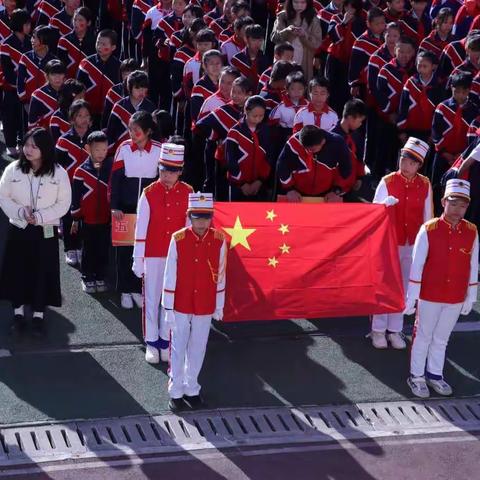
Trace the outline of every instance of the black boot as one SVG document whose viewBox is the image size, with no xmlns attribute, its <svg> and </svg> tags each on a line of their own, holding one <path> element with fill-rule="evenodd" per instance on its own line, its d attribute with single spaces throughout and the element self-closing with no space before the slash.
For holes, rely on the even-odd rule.
<svg viewBox="0 0 480 480">
<path fill-rule="evenodd" d="M 195 410 L 196 409 L 206 408 L 207 405 L 200 395 L 190 396 L 184 395 L 183 399 L 184 399 L 186 403 L 190 406 L 190 408 Z"/>
</svg>

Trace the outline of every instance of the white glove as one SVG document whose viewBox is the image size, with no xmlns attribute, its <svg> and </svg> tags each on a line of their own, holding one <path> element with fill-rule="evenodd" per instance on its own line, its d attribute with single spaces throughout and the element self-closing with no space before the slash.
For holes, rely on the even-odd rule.
<svg viewBox="0 0 480 480">
<path fill-rule="evenodd" d="M 405 315 L 411 315 L 415 313 L 416 308 L 415 303 L 416 303 L 416 299 L 414 298 L 407 298 L 404 312 L 402 313 Z"/>
<path fill-rule="evenodd" d="M 463 304 L 460 314 L 463 315 L 468 315 L 471 311 L 473 307 L 473 301 L 467 299 Z"/>
<path fill-rule="evenodd" d="M 132 268 L 132 270 L 137 277 L 141 279 L 144 274 L 144 258 L 142 257 L 134 257 Z"/>
<path fill-rule="evenodd" d="M 173 328 L 175 324 L 175 314 L 173 310 L 165 310 L 165 322 L 168 327 L 173 330 Z"/>
<path fill-rule="evenodd" d="M 223 310 L 221 307 L 220 309 L 216 309 L 212 316 L 213 319 L 218 321 L 222 321 L 223 319 Z"/>
<path fill-rule="evenodd" d="M 396 205 L 399 201 L 396 197 L 389 195 L 384 199 L 382 203 L 386 206 L 389 207 Z"/>
</svg>

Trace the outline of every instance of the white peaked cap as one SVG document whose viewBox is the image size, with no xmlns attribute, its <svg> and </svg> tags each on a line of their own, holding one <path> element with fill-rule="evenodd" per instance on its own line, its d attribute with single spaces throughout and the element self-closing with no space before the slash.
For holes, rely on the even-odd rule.
<svg viewBox="0 0 480 480">
<path fill-rule="evenodd" d="M 452 198 L 457 197 L 465 198 L 466 200 L 470 200 L 470 182 L 465 180 L 459 179 L 449 179 L 446 184 L 445 193 L 443 198 L 448 198 L 448 199 Z"/>
<path fill-rule="evenodd" d="M 413 137 L 409 137 L 407 141 L 401 150 L 401 153 L 411 157 L 413 159 L 423 164 L 426 156 L 429 150 L 429 144 L 417 138 Z"/>
</svg>

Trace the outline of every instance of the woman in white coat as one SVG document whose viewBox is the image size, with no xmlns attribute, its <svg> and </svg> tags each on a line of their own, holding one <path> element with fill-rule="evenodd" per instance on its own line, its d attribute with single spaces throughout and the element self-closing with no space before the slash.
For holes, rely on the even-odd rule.
<svg viewBox="0 0 480 480">
<path fill-rule="evenodd" d="M 20 159 L 7 166 L 0 180 L 0 206 L 9 219 L 9 225 L 3 262 L 0 274 L 0 298 L 8 300 L 13 304 L 14 312 L 13 333 L 22 334 L 27 328 L 24 307 L 29 304 L 33 313 L 32 326 L 32 335 L 43 336 L 46 331 L 44 317 L 45 306 L 61 306 L 58 236 L 57 228 L 61 217 L 70 209 L 71 197 L 71 189 L 67 172 L 55 163 L 54 143 L 46 129 L 34 128 L 26 134 Z"/>
</svg>

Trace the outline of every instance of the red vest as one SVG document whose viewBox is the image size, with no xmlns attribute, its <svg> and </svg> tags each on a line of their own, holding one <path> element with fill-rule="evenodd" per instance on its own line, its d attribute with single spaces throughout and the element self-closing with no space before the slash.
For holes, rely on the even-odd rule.
<svg viewBox="0 0 480 480">
<path fill-rule="evenodd" d="M 177 249 L 177 276 L 175 294 L 174 309 L 181 313 L 199 315 L 208 315 L 213 314 L 216 308 L 217 283 L 220 253 L 224 238 L 221 232 L 212 228 L 200 239 L 190 227 L 181 230 L 174 235 Z"/>
<path fill-rule="evenodd" d="M 469 284 L 471 256 L 476 236 L 476 226 L 464 219 L 454 228 L 441 217 L 433 219 L 426 223 L 426 227 L 429 246 L 427 258 L 424 266 L 421 283 L 420 299 L 427 301 L 452 304 L 464 302 Z"/>
<path fill-rule="evenodd" d="M 185 226 L 188 204 L 188 195 L 194 191 L 191 186 L 183 182 L 177 182 L 175 186 L 168 191 L 161 182 L 157 181 L 147 187 L 144 191 L 150 210 L 150 215 L 146 237 L 145 252 L 145 257 L 166 257 L 172 234 Z"/>
<path fill-rule="evenodd" d="M 424 215 L 425 201 L 428 195 L 430 183 L 428 179 L 422 175 L 416 175 L 410 182 L 398 171 L 390 174 L 384 178 L 387 189 L 389 195 L 396 197 L 400 201 L 396 205 L 392 207 L 394 211 L 398 245 L 403 246 L 407 244 L 413 245 L 417 234 L 424 221 Z"/>
</svg>

